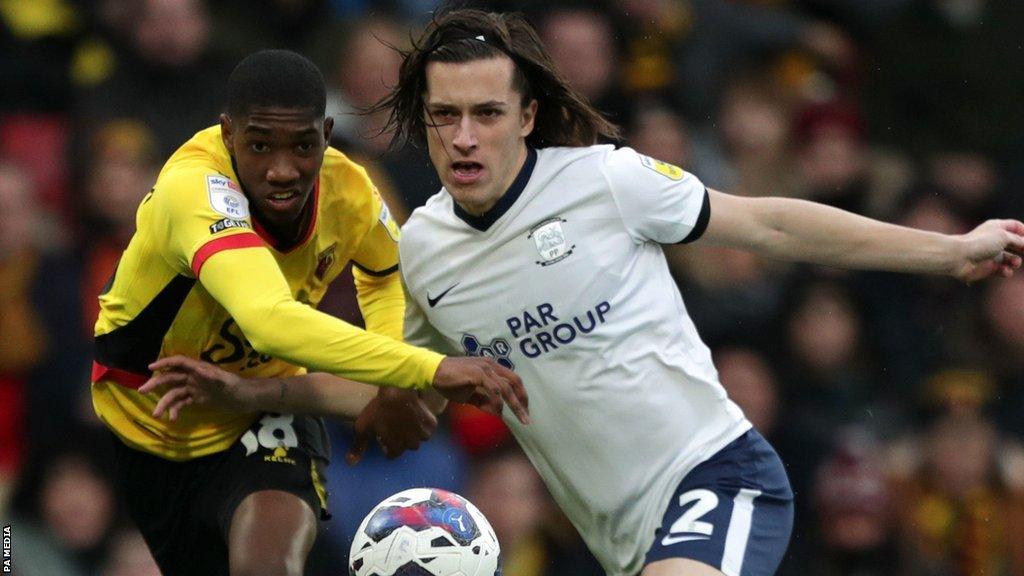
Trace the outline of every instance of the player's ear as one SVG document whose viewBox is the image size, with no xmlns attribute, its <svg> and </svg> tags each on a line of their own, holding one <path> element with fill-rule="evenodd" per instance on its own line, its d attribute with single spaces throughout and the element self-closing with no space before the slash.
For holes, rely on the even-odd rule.
<svg viewBox="0 0 1024 576">
<path fill-rule="evenodd" d="M 324 120 L 323 128 L 323 132 L 325 145 L 330 145 L 332 132 L 334 125 L 334 119 L 330 116 L 326 116 Z"/>
<path fill-rule="evenodd" d="M 521 119 L 521 136 L 525 138 L 531 134 L 533 130 L 538 107 L 538 103 L 536 99 L 532 99 L 529 104 L 522 108 Z"/>
<path fill-rule="evenodd" d="M 233 151 L 233 138 L 231 118 L 225 113 L 219 115 L 219 123 L 220 123 L 222 139 L 225 146 L 229 152 Z"/>
</svg>

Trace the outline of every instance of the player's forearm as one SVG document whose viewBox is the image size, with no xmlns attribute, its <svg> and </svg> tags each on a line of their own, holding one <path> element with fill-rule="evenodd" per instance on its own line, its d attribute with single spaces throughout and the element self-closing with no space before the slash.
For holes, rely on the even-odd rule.
<svg viewBox="0 0 1024 576">
<path fill-rule="evenodd" d="M 899 226 L 874 220 L 832 207 L 802 200 L 779 198 L 744 199 L 756 205 L 754 218 L 750 225 L 757 229 L 751 249 L 771 258 L 815 263 L 846 268 L 884 270 L 914 273 L 949 274 L 959 259 L 960 244 L 956 237 Z"/>
<path fill-rule="evenodd" d="M 378 392 L 377 387 L 348 380 L 324 373 L 314 373 L 290 377 L 257 379 L 246 382 L 246 404 L 252 411 L 305 414 L 342 418 L 352 422 Z"/>
</svg>

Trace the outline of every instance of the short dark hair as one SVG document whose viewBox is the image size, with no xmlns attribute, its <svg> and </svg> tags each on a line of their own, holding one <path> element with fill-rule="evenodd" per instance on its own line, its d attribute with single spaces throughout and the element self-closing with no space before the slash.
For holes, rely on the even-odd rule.
<svg viewBox="0 0 1024 576">
<path fill-rule="evenodd" d="M 557 70 L 536 32 L 521 14 L 490 13 L 474 9 L 447 9 L 437 14 L 410 51 L 402 51 L 403 58 L 398 83 L 391 93 L 370 109 L 370 113 L 386 110 L 391 113 L 385 129 L 393 131 L 392 148 L 399 148 L 407 141 L 422 144 L 427 136 L 423 100 L 426 89 L 426 67 L 431 62 L 460 63 L 505 56 L 509 57 L 515 65 L 513 85 L 521 95 L 524 106 L 533 98 L 538 99 L 538 109 L 533 131 L 526 139 L 529 146 L 537 148 L 552 146 L 584 146 L 594 144 L 601 136 L 614 140 L 619 137 L 619 128 L 606 119 L 572 88 Z"/>
<path fill-rule="evenodd" d="M 326 92 L 324 78 L 318 67 L 307 58 L 297 53 L 285 50 L 262 50 L 249 55 L 238 64 L 229 77 L 227 112 L 232 117 L 246 116 L 254 106 L 275 106 L 289 108 L 309 109 L 318 117 L 325 116 Z"/>
</svg>

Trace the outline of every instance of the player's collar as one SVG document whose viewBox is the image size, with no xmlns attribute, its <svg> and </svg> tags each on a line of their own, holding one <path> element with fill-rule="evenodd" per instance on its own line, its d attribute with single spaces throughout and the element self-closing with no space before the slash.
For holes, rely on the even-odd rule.
<svg viewBox="0 0 1024 576">
<path fill-rule="evenodd" d="M 537 153 L 535 149 L 528 147 L 526 160 L 515 179 L 507 191 L 496 203 L 492 208 L 482 215 L 476 216 L 469 213 L 453 201 L 454 212 L 460 219 L 479 231 L 485 231 L 507 212 L 519 197 L 529 181 L 536 163 Z"/>
</svg>

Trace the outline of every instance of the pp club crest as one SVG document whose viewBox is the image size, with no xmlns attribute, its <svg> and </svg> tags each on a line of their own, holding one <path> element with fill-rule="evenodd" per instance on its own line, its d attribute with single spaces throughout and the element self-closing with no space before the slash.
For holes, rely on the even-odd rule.
<svg viewBox="0 0 1024 576">
<path fill-rule="evenodd" d="M 561 224 L 566 221 L 561 216 L 542 222 L 531 229 L 528 238 L 532 239 L 541 258 L 534 263 L 543 266 L 548 266 L 556 263 L 570 256 L 575 248 L 575 244 L 569 244 Z"/>
</svg>

